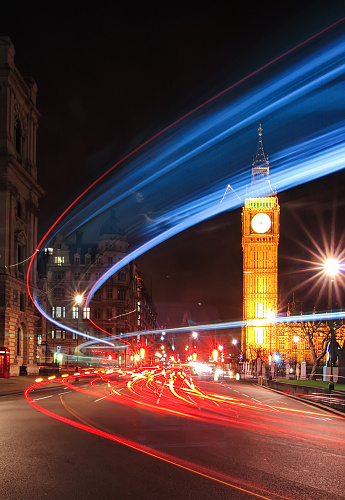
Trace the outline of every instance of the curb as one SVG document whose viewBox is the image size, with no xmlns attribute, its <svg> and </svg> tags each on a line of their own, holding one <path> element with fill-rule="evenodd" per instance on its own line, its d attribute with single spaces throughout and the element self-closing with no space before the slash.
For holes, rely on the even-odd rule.
<svg viewBox="0 0 345 500">
<path fill-rule="evenodd" d="M 345 412 L 342 412 L 326 405 L 305 399 L 303 397 L 299 397 L 291 394 L 285 393 L 269 387 L 270 386 L 265 386 L 258 384 L 254 384 L 262 388 L 291 398 L 301 402 L 301 401 L 305 403 L 310 405 L 337 415 L 343 418 L 345 418 Z"/>
</svg>

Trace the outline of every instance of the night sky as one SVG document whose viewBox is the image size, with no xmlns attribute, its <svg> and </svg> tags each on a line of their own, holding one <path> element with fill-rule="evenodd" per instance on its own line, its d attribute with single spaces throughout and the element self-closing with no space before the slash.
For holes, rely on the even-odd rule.
<svg viewBox="0 0 345 500">
<path fill-rule="evenodd" d="M 176 3 L 101 2 L 96 6 L 43 2 L 5 8 L 0 21 L 0 34 L 9 36 L 16 48 L 15 62 L 22 75 L 33 76 L 38 85 L 38 108 L 41 114 L 38 142 L 39 182 L 48 194 L 41 200 L 40 231 L 41 237 L 67 205 L 89 184 L 124 155 L 170 123 L 228 86 L 345 15 L 344 0 L 273 2 L 264 0 L 260 2 L 187 2 L 183 6 Z M 197 321 L 239 319 L 242 315 L 242 281 L 241 210 L 218 216 L 182 233 L 141 257 L 138 262 L 158 309 L 160 323 L 169 326 L 181 323 L 184 311 Z M 294 289 L 297 296 L 303 297 L 305 309 L 312 308 L 316 296 L 306 297 L 306 289 L 296 289 L 303 277 L 304 263 L 291 258 L 310 260 L 311 237 L 322 246 L 321 226 L 325 228 L 325 239 L 330 236 L 332 221 L 336 224 L 337 242 L 343 233 L 345 176 L 342 172 L 280 194 L 281 216 L 281 236 L 279 250 L 279 277 L 280 299 L 283 310 Z M 252 151 L 243 151 L 244 162 L 250 163 L 257 147 L 257 130 L 253 129 Z M 268 155 L 275 145 L 271 144 L 269 132 L 263 122 L 265 151 Z"/>
</svg>

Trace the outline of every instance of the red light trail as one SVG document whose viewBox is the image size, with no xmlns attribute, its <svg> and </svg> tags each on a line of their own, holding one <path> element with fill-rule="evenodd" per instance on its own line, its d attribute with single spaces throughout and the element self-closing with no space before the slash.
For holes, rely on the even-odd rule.
<svg viewBox="0 0 345 500">
<path fill-rule="evenodd" d="M 260 498 L 289 498 L 260 487 L 192 462 L 160 451 L 127 438 L 104 427 L 99 423 L 92 421 L 64 401 L 65 395 L 59 395 L 63 408 L 79 421 L 72 420 L 42 407 L 48 403 L 46 398 L 38 404 L 33 398 L 32 391 L 43 385 L 59 382 L 76 393 L 96 396 L 98 401 L 104 399 L 111 404 L 120 404 L 131 408 L 143 410 L 158 415 L 174 416 L 197 423 L 210 424 L 212 429 L 216 426 L 220 428 L 235 428 L 288 439 L 299 442 L 312 442 L 316 440 L 320 446 L 330 450 L 345 450 L 345 431 L 333 428 L 327 423 L 327 434 L 320 435 L 320 426 L 323 420 L 330 420 L 328 414 L 318 410 L 304 411 L 278 406 L 272 406 L 256 401 L 250 401 L 239 395 L 235 397 L 214 393 L 214 383 L 212 393 L 197 387 L 189 376 L 181 370 L 152 367 L 134 371 L 109 370 L 108 373 L 95 371 L 88 375 L 89 388 L 76 386 L 68 381 L 75 377 L 71 376 L 35 384 L 26 389 L 25 398 L 35 408 L 46 415 L 71 426 L 109 440 L 204 477 Z M 294 417 L 293 423 L 285 418 Z M 332 421 L 338 418 L 332 414 Z"/>
<path fill-rule="evenodd" d="M 122 158 L 87 187 L 63 212 L 48 230 L 39 243 L 34 254 L 31 258 L 28 266 L 27 275 L 27 288 L 30 299 L 35 303 L 34 298 L 30 289 L 30 274 L 32 269 L 33 263 L 39 249 L 52 231 L 68 212 L 94 187 L 111 172 L 118 166 L 138 152 L 157 138 L 173 127 L 225 94 L 251 78 L 297 50 L 341 23 L 345 20 L 344 17 L 339 20 L 285 52 L 249 74 L 201 104 L 178 119 L 154 135 Z M 99 279 L 89 291 L 87 296 L 86 303 L 87 304 L 93 289 L 97 284 Z M 92 324 L 99 328 L 95 323 Z"/>
</svg>

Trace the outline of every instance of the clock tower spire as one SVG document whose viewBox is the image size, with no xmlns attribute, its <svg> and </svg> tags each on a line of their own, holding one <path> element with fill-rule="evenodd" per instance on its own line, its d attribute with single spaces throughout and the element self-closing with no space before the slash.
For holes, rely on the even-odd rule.
<svg viewBox="0 0 345 500">
<path fill-rule="evenodd" d="M 269 161 L 264 151 L 262 141 L 262 129 L 261 122 L 258 128 L 259 136 L 257 152 L 252 164 L 252 183 L 251 188 L 253 193 L 254 186 L 261 184 L 264 189 L 259 191 L 263 195 L 246 198 L 242 213 L 242 238 L 243 260 L 243 318 L 245 322 L 242 332 L 242 349 L 247 362 L 253 362 L 259 357 L 267 363 L 272 364 L 272 355 L 277 346 L 274 324 L 274 318 L 277 314 L 278 288 L 278 254 L 279 232 L 279 219 L 280 209 L 277 196 L 270 185 L 269 176 Z"/>
</svg>

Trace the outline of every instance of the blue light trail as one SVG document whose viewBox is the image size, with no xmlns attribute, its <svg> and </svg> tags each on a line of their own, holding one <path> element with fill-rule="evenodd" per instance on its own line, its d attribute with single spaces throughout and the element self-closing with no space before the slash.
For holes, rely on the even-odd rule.
<svg viewBox="0 0 345 500">
<path fill-rule="evenodd" d="M 345 37 L 339 25 L 318 40 L 318 46 L 308 45 L 296 55 L 289 53 L 283 65 L 280 57 L 279 64 L 268 65 L 261 71 L 254 72 L 249 82 L 245 81 L 239 90 L 222 93 L 170 128 L 150 142 L 103 178 L 102 182 L 94 186 L 58 223 L 44 243 L 47 247 L 59 232 L 67 238 L 77 230 L 97 227 L 97 217 L 114 207 L 127 229 L 127 236 L 134 241 L 134 250 L 104 273 L 88 292 L 86 306 L 102 284 L 125 265 L 162 242 L 195 225 L 222 212 L 240 207 L 246 198 L 264 194 L 265 187 L 256 184 L 254 192 L 248 182 L 250 169 L 248 151 L 253 149 L 254 134 L 259 122 L 263 123 L 269 142 L 278 146 L 269 148 L 273 152 L 270 158 L 270 182 L 279 192 L 343 169 L 345 165 L 345 79 Z M 51 318 L 42 309 L 36 292 L 34 298 L 37 307 L 51 322 L 71 331 L 75 331 Z M 224 189 L 230 183 L 237 196 L 229 195 L 223 199 Z M 227 323 L 217 328 L 230 328 Z M 159 329 L 147 333 L 159 333 Z"/>
</svg>

